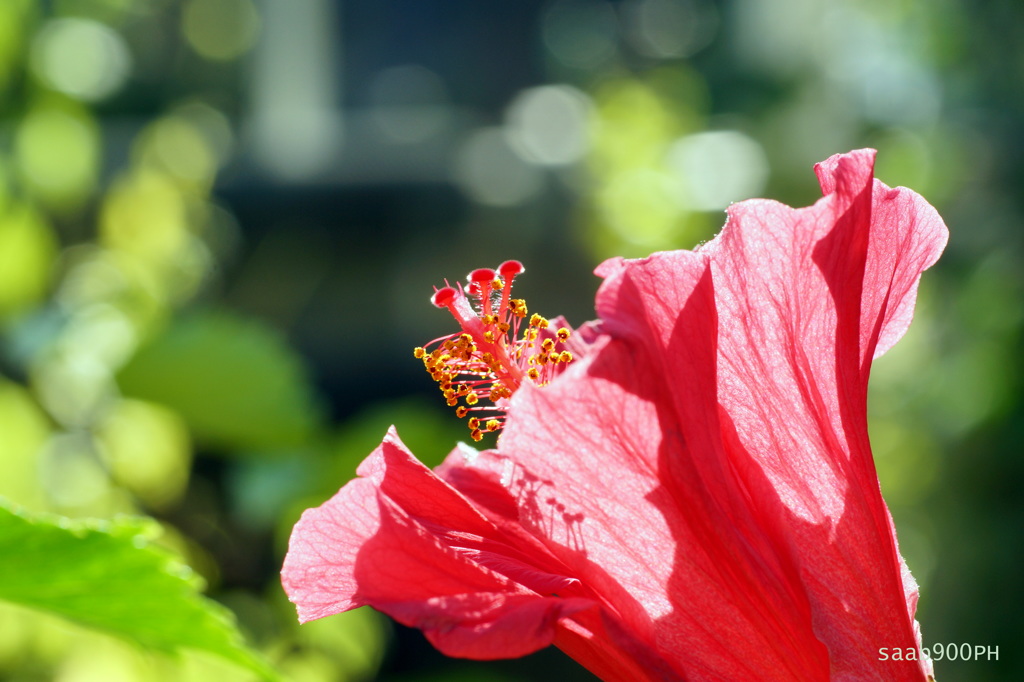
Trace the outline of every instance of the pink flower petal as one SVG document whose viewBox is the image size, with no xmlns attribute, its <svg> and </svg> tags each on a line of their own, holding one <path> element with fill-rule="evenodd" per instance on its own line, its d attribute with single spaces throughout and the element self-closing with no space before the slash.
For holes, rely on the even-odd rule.
<svg viewBox="0 0 1024 682">
<path fill-rule="evenodd" d="M 392 430 L 378 449 L 358 469 L 361 477 L 351 482 L 323 506 L 306 511 L 294 530 L 282 573 L 283 583 L 303 622 L 368 604 L 408 625 L 420 628 L 437 647 L 449 655 L 483 659 L 524 655 L 551 644 L 558 619 L 593 605 L 586 599 L 546 597 L 501 573 L 502 569 L 544 589 L 562 588 L 575 582 L 566 577 L 552 575 L 499 554 L 505 536 L 456 491 L 414 459 Z"/>
</svg>

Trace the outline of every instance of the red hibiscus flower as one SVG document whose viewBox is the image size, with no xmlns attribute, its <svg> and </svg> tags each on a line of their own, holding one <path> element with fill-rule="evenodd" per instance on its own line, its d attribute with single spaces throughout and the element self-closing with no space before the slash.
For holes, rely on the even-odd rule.
<svg viewBox="0 0 1024 682">
<path fill-rule="evenodd" d="M 446 655 L 482 659 L 522 656 L 553 643 L 606 680 L 928 680 L 931 662 L 881 660 L 880 648 L 918 649 L 917 588 L 898 551 L 892 520 L 880 493 L 866 429 L 866 391 L 871 361 L 894 344 L 910 324 L 919 278 L 943 250 L 948 231 L 932 207 L 908 189 L 890 189 L 872 177 L 874 153 L 866 150 L 833 157 L 815 167 L 825 197 L 803 210 L 760 199 L 733 205 L 721 234 L 697 250 L 659 253 L 642 260 L 613 259 L 599 266 L 598 320 L 573 333 L 536 316 L 527 322 L 525 304 L 509 295 L 518 262 L 471 274 L 469 289 L 444 287 L 433 300 L 456 315 L 463 332 L 417 351 L 453 406 L 470 421 L 474 436 L 501 429 L 497 447 L 479 452 L 461 445 L 433 472 L 414 459 L 393 430 L 358 469 L 358 476 L 321 507 L 307 511 L 294 529 L 282 581 L 303 622 L 367 604 L 422 632 Z"/>
</svg>

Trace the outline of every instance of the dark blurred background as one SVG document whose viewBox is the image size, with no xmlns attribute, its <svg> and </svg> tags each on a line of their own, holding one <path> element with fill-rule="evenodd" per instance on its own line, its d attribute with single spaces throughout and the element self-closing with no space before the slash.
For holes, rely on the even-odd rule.
<svg viewBox="0 0 1024 682">
<path fill-rule="evenodd" d="M 1021 571 L 1023 409 L 1021 383 L 1024 288 L 1021 213 L 1024 182 L 1024 4 L 1010 0 L 729 0 L 574 0 L 495 2 L 404 0 L 4 0 L 0 5 L 0 494 L 31 508 L 73 516 L 152 515 L 165 527 L 165 541 L 209 582 L 209 594 L 234 610 L 246 635 L 288 678 L 303 682 L 346 680 L 587 680 L 586 673 L 555 650 L 517 661 L 482 664 L 443 659 L 418 635 L 363 609 L 298 628 L 277 578 L 289 531 L 300 512 L 336 492 L 392 423 L 421 459 L 434 465 L 465 432 L 410 352 L 453 327 L 428 301 L 433 286 L 514 257 L 528 266 L 516 289 L 535 310 L 579 323 L 593 316 L 594 268 L 605 257 L 692 247 L 716 234 L 728 203 L 759 195 L 805 206 L 819 195 L 811 165 L 835 153 L 869 145 L 879 150 L 877 176 L 915 189 L 937 206 L 951 228 L 950 246 L 938 267 L 924 275 L 915 323 L 903 341 L 875 366 L 871 402 L 872 436 L 882 483 L 907 561 L 921 586 L 920 616 L 925 642 L 998 646 L 999 660 L 935 663 L 940 682 L 1024 679 Z M 0 678 L 15 681 L 249 680 L 245 674 L 191 655 L 175 663 L 43 617 L 0 605 Z"/>
</svg>

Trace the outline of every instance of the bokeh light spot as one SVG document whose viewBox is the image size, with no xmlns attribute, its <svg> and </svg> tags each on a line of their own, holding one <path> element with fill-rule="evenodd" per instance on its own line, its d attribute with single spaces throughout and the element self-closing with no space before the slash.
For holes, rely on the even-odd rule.
<svg viewBox="0 0 1024 682">
<path fill-rule="evenodd" d="M 208 148 L 215 158 L 218 165 L 223 165 L 229 161 L 235 147 L 235 137 L 231 123 L 223 111 L 201 101 L 190 101 L 175 109 L 173 113 L 174 117 L 185 121 L 199 132 Z"/>
<path fill-rule="evenodd" d="M 50 432 L 49 420 L 33 399 L 27 390 L 0 377 L 0 432 L 3 436 L 0 440 L 0 494 L 18 504 L 39 508 L 44 504 L 44 495 L 37 476 L 38 455 Z"/>
<path fill-rule="evenodd" d="M 16 131 L 15 145 L 17 165 L 25 182 L 37 196 L 58 209 L 73 209 L 89 195 L 95 183 L 99 164 L 100 142 L 97 126 L 88 113 L 75 107 L 40 105 L 28 111 Z"/>
<path fill-rule="evenodd" d="M 472 132 L 463 143 L 458 152 L 454 171 L 457 184 L 468 196 L 481 204 L 500 207 L 507 207 L 523 203 L 537 194 L 543 185 L 540 171 L 520 158 L 509 145 L 505 132 L 499 128 L 485 128 Z"/>
<path fill-rule="evenodd" d="M 42 448 L 40 466 L 40 476 L 48 496 L 58 508 L 69 512 L 92 510 L 104 502 L 103 498 L 111 493 L 110 480 L 94 453 L 91 439 L 83 433 L 60 433 L 52 436 Z"/>
<path fill-rule="evenodd" d="M 39 212 L 24 204 L 16 204 L 0 210 L 0 317 L 19 312 L 39 300 L 46 292 L 50 281 L 52 264 L 57 252 L 57 240 L 50 226 Z"/>
<path fill-rule="evenodd" d="M 102 445 L 102 455 L 114 478 L 137 495 L 150 507 L 161 508 L 177 500 L 184 491 L 188 479 L 191 456 L 191 445 L 186 425 L 176 413 L 157 404 L 136 400 L 122 400 L 108 413 L 98 429 L 99 440 Z"/>
<path fill-rule="evenodd" d="M 591 113 L 592 105 L 589 97 L 577 89 L 567 85 L 548 85 L 525 90 L 516 97 L 510 105 L 507 113 L 509 138 L 515 150 L 526 160 L 537 164 L 557 166 L 570 164 L 582 159 L 589 147 L 588 119 Z"/>
<path fill-rule="evenodd" d="M 260 27 L 260 17 L 251 0 L 190 0 L 185 6 L 182 19 L 185 38 L 195 51 L 205 58 L 216 61 L 226 61 L 234 59 L 247 52 L 254 44 L 258 36 Z"/>
<path fill-rule="evenodd" d="M 163 173 L 147 170 L 136 172 L 117 181 L 108 194 L 101 212 L 101 239 L 105 245 L 132 254 L 145 260 L 160 263 L 179 254 L 185 245 L 188 235 L 188 227 L 185 200 L 175 183 Z"/>
<path fill-rule="evenodd" d="M 767 180 L 769 169 L 766 155 L 758 142 L 738 131 L 710 131 L 687 136 L 678 140 L 668 149 L 667 162 L 679 179 L 681 193 L 689 207 L 698 210 L 722 210 L 733 202 L 753 197 L 761 193 Z"/>
<path fill-rule="evenodd" d="M 670 239 L 682 217 L 678 206 L 670 194 L 671 176 L 648 168 L 640 168 L 618 174 L 600 190 L 597 200 L 607 225 L 625 242 L 652 247 L 662 247 L 670 243 Z"/>
<path fill-rule="evenodd" d="M 100 100 L 118 91 L 126 80 L 131 70 L 131 58 L 123 38 L 108 26 L 93 20 L 77 18 L 61 18 L 48 22 L 39 33 L 34 42 L 31 59 L 36 74 L 50 87 L 78 99 L 89 101 Z"/>
<path fill-rule="evenodd" d="M 90 423 L 96 413 L 111 396 L 112 376 L 108 365 L 88 353 L 74 353 L 52 352 L 46 354 L 32 369 L 31 375 L 32 385 L 42 405 L 59 424 L 71 428 L 81 427 Z"/>
<path fill-rule="evenodd" d="M 174 116 L 170 116 L 153 123 L 139 142 L 143 158 L 177 179 L 207 187 L 212 184 L 217 168 L 217 160 L 200 131 L 185 118 Z"/>
</svg>

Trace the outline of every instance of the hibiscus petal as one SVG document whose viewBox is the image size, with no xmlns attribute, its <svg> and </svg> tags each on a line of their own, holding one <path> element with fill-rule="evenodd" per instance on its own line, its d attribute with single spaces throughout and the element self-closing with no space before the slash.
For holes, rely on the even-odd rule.
<svg viewBox="0 0 1024 682">
<path fill-rule="evenodd" d="M 420 628 L 439 649 L 448 655 L 482 659 L 522 656 L 551 644 L 560 619 L 593 606 L 589 599 L 546 597 L 484 564 L 516 572 L 543 588 L 569 585 L 572 580 L 528 567 L 487 548 L 501 547 L 502 534 L 462 496 L 414 458 L 391 429 L 381 446 L 359 467 L 359 475 L 322 506 L 305 512 L 293 532 L 282 572 L 282 581 L 303 622 L 368 604 L 407 625 Z M 470 543 L 485 549 L 464 549 Z"/>
<path fill-rule="evenodd" d="M 918 646 L 913 618 L 915 589 L 905 584 L 891 521 L 878 487 L 867 434 L 866 392 L 870 361 L 897 340 L 910 322 L 919 274 L 937 259 L 948 237 L 944 224 L 922 198 L 907 190 L 891 190 L 872 178 L 874 152 L 867 150 L 829 159 L 817 169 L 827 196 L 812 207 L 795 211 L 766 201 L 734 205 L 726 227 L 707 251 L 714 264 L 716 299 L 720 319 L 718 401 L 736 430 L 733 457 L 750 455 L 758 464 L 788 512 L 777 518 L 779 526 L 793 528 L 791 558 L 798 563 L 812 606 L 816 633 L 829 646 L 834 680 L 874 669 L 889 679 L 922 679 L 917 665 L 892 666 L 878 661 L 879 646 Z"/>
<path fill-rule="evenodd" d="M 732 206 L 724 232 L 696 254 L 666 253 L 640 261 L 611 261 L 598 271 L 608 278 L 598 295 L 598 309 L 610 334 L 644 344 L 643 354 L 656 358 L 667 381 L 686 443 L 694 454 L 691 467 L 667 467 L 661 475 L 698 500 L 686 487 L 687 477 L 697 476 L 716 493 L 711 505 L 724 509 L 735 530 L 756 551 L 747 571 L 758 572 L 769 589 L 780 579 L 803 586 L 797 602 L 806 602 L 814 634 L 828 646 L 833 680 L 874 669 L 886 679 L 923 679 L 922 670 L 912 663 L 897 667 L 877 661 L 878 647 L 918 645 L 913 615 L 917 588 L 902 572 L 891 521 L 879 492 L 867 439 L 865 402 L 870 359 L 901 336 L 910 319 L 919 273 L 936 260 L 947 238 L 944 224 L 924 201 L 907 190 L 890 190 L 871 178 L 873 152 L 858 152 L 829 160 L 818 169 L 827 196 L 811 208 L 794 210 L 772 201 L 752 201 Z M 703 299 L 690 292 L 691 271 L 704 268 L 699 258 L 707 259 L 710 275 Z"/>
<path fill-rule="evenodd" d="M 806 602 L 789 592 L 787 581 L 764 576 L 766 568 L 753 575 L 737 575 L 737 566 L 762 559 L 745 545 L 746 538 L 729 533 L 733 519 L 709 493 L 721 486 L 705 487 L 671 409 L 672 398 L 660 367 L 628 342 L 615 340 L 596 350 L 585 362 L 572 365 L 563 377 L 541 390 L 524 390 L 515 396 L 500 448 L 522 468 L 509 478 L 510 487 L 520 492 L 522 522 L 565 562 L 573 564 L 582 583 L 602 597 L 606 615 L 617 627 L 605 628 L 612 647 L 631 646 L 618 635 L 627 631 L 680 677 L 777 680 L 820 679 L 828 670 L 825 648 L 815 638 L 806 617 Z M 689 279 L 692 288 L 702 287 L 701 255 L 679 255 L 693 267 L 674 271 L 682 299 L 700 300 L 680 278 Z M 662 304 L 671 293 L 663 290 L 649 314 L 659 317 L 672 303 Z M 676 483 L 664 471 L 678 465 L 691 470 Z M 792 631 L 789 623 L 805 624 L 802 631 Z"/>
<path fill-rule="evenodd" d="M 936 210 L 919 195 L 903 187 L 891 189 L 876 180 L 872 186 L 872 223 L 863 279 L 861 307 L 862 350 L 873 350 L 873 357 L 879 357 L 900 339 L 911 322 L 920 274 L 935 263 L 941 254 L 948 239 L 948 231 Z M 855 191 L 856 179 L 872 174 L 874 150 L 863 150 L 845 155 L 836 155 L 816 165 L 815 170 L 824 194 Z M 838 187 L 847 178 L 852 187 Z M 862 363 L 871 358 L 862 352 Z M 878 328 L 877 338 L 871 333 Z M 904 229 L 892 229 L 901 224 Z"/>
<path fill-rule="evenodd" d="M 733 678 L 752 669 L 811 678 L 877 669 L 879 646 L 914 646 L 913 587 L 905 582 L 889 516 L 880 495 L 867 441 L 865 403 L 868 364 L 878 341 L 891 344 L 906 329 L 920 272 L 937 258 L 945 239 L 945 228 L 925 202 L 906 190 L 891 190 L 871 180 L 872 153 L 862 152 L 829 160 L 819 170 L 827 196 L 812 208 L 796 210 L 765 200 L 734 205 L 724 232 L 698 253 L 672 252 L 637 261 L 613 260 L 598 270 L 606 279 L 597 299 L 604 330 L 617 339 L 543 391 L 523 390 L 515 399 L 500 449 L 561 495 L 561 506 L 579 509 L 580 531 L 576 544 L 585 548 L 591 569 L 579 577 L 613 604 L 624 603 L 614 587 L 627 583 L 638 603 L 619 614 L 631 631 L 645 633 L 666 656 L 686 645 L 694 652 L 683 668 Z M 538 524 L 532 529 L 562 554 L 574 547 L 553 528 Z M 921 679 L 921 670 L 911 663 L 896 669 L 891 664 L 878 672 L 893 679 Z M 687 602 L 673 600 L 673 587 L 684 591 Z M 656 564 L 671 551 L 672 566 Z"/>
</svg>

